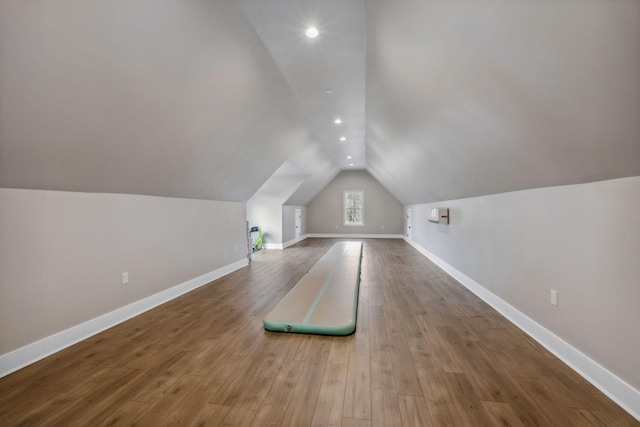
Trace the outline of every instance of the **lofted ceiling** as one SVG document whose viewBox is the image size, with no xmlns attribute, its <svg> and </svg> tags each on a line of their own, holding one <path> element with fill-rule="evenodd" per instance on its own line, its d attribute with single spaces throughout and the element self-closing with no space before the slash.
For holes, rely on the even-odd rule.
<svg viewBox="0 0 640 427">
<path fill-rule="evenodd" d="M 442 2 L 438 0 L 114 0 L 107 2 L 80 2 L 68 0 L 0 1 L 0 183 L 1 187 L 138 194 L 219 200 L 248 201 L 272 175 L 292 167 L 305 178 L 285 203 L 307 205 L 342 169 L 366 169 L 404 205 L 541 187 L 587 182 L 640 175 L 640 0 L 566 0 L 559 2 L 496 0 Z M 319 36 L 311 40 L 303 34 L 309 24 L 318 27 Z"/>
<path fill-rule="evenodd" d="M 364 0 L 280 0 L 276 1 L 254 0 L 239 0 L 246 14 L 298 101 L 302 111 L 312 124 L 320 141 L 326 148 L 335 163 L 342 169 L 355 168 L 366 169 L 365 142 L 365 81 L 366 47 L 365 8 Z M 319 36 L 315 38 L 305 36 L 306 27 L 318 28 Z M 341 124 L 334 123 L 339 117 Z"/>
<path fill-rule="evenodd" d="M 452 199 L 532 188 L 580 183 L 640 175 L 640 1 L 591 1 L 587 0 L 527 1 L 367 1 L 367 169 L 404 204 Z"/>
</svg>

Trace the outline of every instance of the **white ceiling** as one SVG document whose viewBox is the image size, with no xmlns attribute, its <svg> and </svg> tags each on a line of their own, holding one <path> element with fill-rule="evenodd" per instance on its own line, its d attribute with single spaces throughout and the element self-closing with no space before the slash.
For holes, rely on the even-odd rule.
<svg viewBox="0 0 640 427">
<path fill-rule="evenodd" d="M 286 203 L 307 205 L 341 169 L 366 169 L 405 205 L 524 189 L 640 175 L 640 0 L 589 1 L 477 0 L 467 1 L 391 0 L 114 0 L 107 2 L 79 2 L 68 0 L 0 1 L 0 183 L 2 187 L 143 194 L 246 202 L 286 161 L 307 177 Z M 321 34 L 312 40 L 303 36 L 306 25 L 316 24 Z M 345 122 L 338 127 L 331 121 L 338 116 Z"/>
<path fill-rule="evenodd" d="M 459 1 L 367 1 L 367 169 L 405 204 L 452 199 L 531 188 L 569 184 L 640 175 L 640 1 L 557 1 Z"/>
<path fill-rule="evenodd" d="M 366 169 L 365 142 L 365 83 L 366 37 L 364 0 L 268 0 L 241 0 L 244 11 L 299 102 L 301 110 L 312 123 L 319 139 L 328 150 L 336 164 L 343 169 L 357 168 Z M 306 27 L 315 26 L 321 34 L 315 38 L 305 36 Z M 339 117 L 343 122 L 338 125 L 333 122 Z M 347 141 L 339 141 L 344 136 Z"/>
</svg>

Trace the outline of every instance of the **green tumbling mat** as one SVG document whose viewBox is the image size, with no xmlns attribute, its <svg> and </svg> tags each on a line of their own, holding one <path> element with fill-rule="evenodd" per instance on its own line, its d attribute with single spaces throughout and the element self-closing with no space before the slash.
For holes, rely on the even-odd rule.
<svg viewBox="0 0 640 427">
<path fill-rule="evenodd" d="M 362 242 L 337 242 L 314 266 L 284 297 L 264 319 L 264 328 L 271 331 L 303 333 L 327 335 L 349 335 L 355 331 L 360 277 L 360 270 L 362 254 Z"/>
</svg>

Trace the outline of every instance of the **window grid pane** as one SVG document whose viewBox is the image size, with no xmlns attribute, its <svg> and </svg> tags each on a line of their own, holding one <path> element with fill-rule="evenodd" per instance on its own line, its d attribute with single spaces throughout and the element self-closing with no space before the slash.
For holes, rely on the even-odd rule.
<svg viewBox="0 0 640 427">
<path fill-rule="evenodd" d="M 345 191 L 344 200 L 344 215 L 345 225 L 363 225 L 363 191 Z"/>
</svg>

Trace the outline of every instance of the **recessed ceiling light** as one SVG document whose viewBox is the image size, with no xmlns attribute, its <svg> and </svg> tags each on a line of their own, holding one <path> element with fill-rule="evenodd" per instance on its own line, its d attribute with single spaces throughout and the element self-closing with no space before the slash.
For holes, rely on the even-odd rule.
<svg viewBox="0 0 640 427">
<path fill-rule="evenodd" d="M 353 157 L 351 156 L 347 156 L 347 159 L 351 159 Z"/>
<path fill-rule="evenodd" d="M 354 164 L 352 163 L 350 163 L 349 166 L 354 166 Z"/>
<path fill-rule="evenodd" d="M 335 119 L 334 122 L 334 123 L 338 125 L 342 123 L 342 121 L 339 117 Z"/>
<path fill-rule="evenodd" d="M 340 136 L 340 141 L 344 142 L 345 140 L 346 142 L 346 137 L 342 136 L 341 138 Z"/>
<path fill-rule="evenodd" d="M 333 94 L 333 90 L 330 89 L 326 89 L 325 92 L 325 94 L 329 95 Z"/>
<path fill-rule="evenodd" d="M 311 26 L 307 28 L 305 32 L 306 36 L 310 38 L 316 38 L 319 34 L 319 32 L 317 28 L 313 26 Z"/>
</svg>

